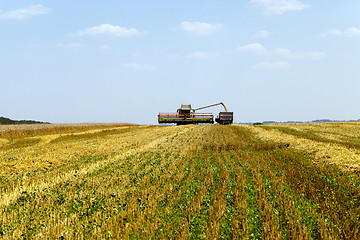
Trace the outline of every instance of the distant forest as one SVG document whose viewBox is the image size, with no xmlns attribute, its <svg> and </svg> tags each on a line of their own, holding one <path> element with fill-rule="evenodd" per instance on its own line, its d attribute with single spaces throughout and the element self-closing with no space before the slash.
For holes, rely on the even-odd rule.
<svg viewBox="0 0 360 240">
<path fill-rule="evenodd" d="M 317 119 L 319 120 L 307 121 L 282 121 L 284 122 L 276 121 L 267 121 L 259 122 L 239 123 L 241 124 L 258 125 L 275 124 L 280 123 L 284 124 L 291 123 L 321 123 L 338 122 L 360 122 L 360 119 L 354 120 L 339 120 L 321 119 Z"/>
<path fill-rule="evenodd" d="M 2 117 L 0 117 L 0 125 L 4 125 L 17 124 L 38 124 L 45 123 L 50 124 L 47 122 L 43 122 L 31 120 L 13 120 L 8 118 Z"/>
</svg>

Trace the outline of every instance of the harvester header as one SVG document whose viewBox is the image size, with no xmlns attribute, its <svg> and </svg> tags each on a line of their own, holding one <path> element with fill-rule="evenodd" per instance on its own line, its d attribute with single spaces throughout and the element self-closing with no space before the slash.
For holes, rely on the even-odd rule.
<svg viewBox="0 0 360 240">
<path fill-rule="evenodd" d="M 196 113 L 196 111 L 207 108 L 213 107 L 218 105 L 222 105 L 226 112 L 220 112 L 218 116 L 215 119 L 216 122 L 220 124 L 233 124 L 233 112 L 229 112 L 225 105 L 221 102 L 218 103 L 192 109 L 191 105 L 183 105 L 183 103 L 179 109 L 178 108 L 176 113 L 159 113 L 158 118 L 158 124 L 166 123 L 171 124 L 169 123 L 174 123 L 178 125 L 191 124 L 200 124 L 198 123 L 207 124 L 214 124 L 214 117 L 212 113 Z"/>
</svg>

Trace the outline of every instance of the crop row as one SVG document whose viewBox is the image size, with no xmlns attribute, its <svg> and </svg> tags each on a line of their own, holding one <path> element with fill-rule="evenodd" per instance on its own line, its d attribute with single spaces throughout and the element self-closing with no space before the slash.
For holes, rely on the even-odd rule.
<svg viewBox="0 0 360 240">
<path fill-rule="evenodd" d="M 78 239 L 205 239 L 209 238 L 222 239 L 331 239 L 359 239 L 360 194 L 359 177 L 346 174 L 333 165 L 315 162 L 312 155 L 306 152 L 290 148 L 287 144 L 268 142 L 258 139 L 246 126 L 214 126 L 187 126 L 143 129 L 125 133 L 116 131 L 105 132 L 96 138 L 90 134 L 75 138 L 67 137 L 51 144 L 55 149 L 70 148 L 74 145 L 87 150 L 86 145 L 101 144 L 95 155 L 84 152 L 81 156 L 55 166 L 47 172 L 41 167 L 16 183 L 13 178 L 3 177 L 13 187 L 6 187 L 7 183 L 2 183 L 2 188 L 9 194 L 19 187 L 32 184 L 33 188 L 20 192 L 18 197 L 0 208 L 0 234 L 9 239 L 26 238 L 36 239 L 49 238 Z M 44 186 L 36 187 L 36 182 L 41 182 L 42 177 L 50 178 L 55 173 L 62 177 L 68 171 L 73 171 L 72 176 Z M 9 150 L 8 154 L 16 158 L 14 150 Z"/>
</svg>

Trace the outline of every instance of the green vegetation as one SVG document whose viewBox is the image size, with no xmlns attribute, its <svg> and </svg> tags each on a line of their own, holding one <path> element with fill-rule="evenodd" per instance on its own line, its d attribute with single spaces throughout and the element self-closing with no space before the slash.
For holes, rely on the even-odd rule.
<svg viewBox="0 0 360 240">
<path fill-rule="evenodd" d="M 358 239 L 360 234 L 360 196 L 359 177 L 356 172 L 345 172 L 336 166 L 313 160 L 312 154 L 292 148 L 290 144 L 260 140 L 252 130 L 263 126 L 218 125 L 208 126 L 187 126 L 171 127 L 139 126 L 115 127 L 111 129 L 37 136 L 32 138 L 12 138 L 0 142 L 1 173 L 0 178 L 0 238 L 9 239 L 210 239 Z M 305 137 L 300 131 L 274 129 L 283 133 Z M 322 137 L 311 141 L 322 141 Z"/>
</svg>

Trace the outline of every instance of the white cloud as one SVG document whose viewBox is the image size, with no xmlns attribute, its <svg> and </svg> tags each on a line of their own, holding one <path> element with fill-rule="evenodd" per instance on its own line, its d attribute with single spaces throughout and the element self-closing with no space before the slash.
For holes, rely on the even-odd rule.
<svg viewBox="0 0 360 240">
<path fill-rule="evenodd" d="M 145 64 L 131 63 L 126 63 L 122 65 L 124 66 L 123 67 L 127 69 L 142 71 L 148 71 L 155 70 L 155 67 L 152 65 Z"/>
<path fill-rule="evenodd" d="M 27 7 L 9 11 L 5 12 L 4 12 L 0 10 L 0 19 L 12 19 L 19 20 L 28 19 L 32 17 L 37 16 L 49 14 L 52 10 L 51 8 L 44 7 L 44 6 L 40 4 L 35 4 L 37 5 L 31 5 Z"/>
<path fill-rule="evenodd" d="M 327 57 L 327 54 L 323 52 L 314 51 L 302 52 L 298 52 L 292 51 L 286 48 L 277 48 L 273 50 L 269 50 L 259 43 L 253 43 L 237 48 L 237 52 L 242 52 L 251 53 L 259 55 L 263 55 L 271 57 L 280 57 L 290 59 L 306 59 L 315 60 L 322 59 Z"/>
<path fill-rule="evenodd" d="M 214 52 L 206 52 L 196 51 L 191 53 L 187 56 L 190 58 L 202 60 L 213 60 L 217 58 L 218 56 L 218 54 Z"/>
<path fill-rule="evenodd" d="M 201 36 L 210 35 L 218 31 L 222 28 L 222 24 L 216 23 L 218 24 L 212 24 L 204 22 L 192 22 L 182 21 L 179 28 L 194 35 Z"/>
<path fill-rule="evenodd" d="M 272 54 L 276 56 L 281 57 L 292 59 L 310 59 L 315 60 L 322 59 L 327 57 L 327 54 L 323 52 L 312 51 L 306 52 L 294 52 L 286 48 L 276 48 L 273 52 Z"/>
<path fill-rule="evenodd" d="M 286 70 L 291 68 L 290 64 L 288 62 L 280 61 L 275 61 L 273 62 L 262 62 L 251 67 L 254 69 L 257 70 Z"/>
<path fill-rule="evenodd" d="M 340 36 L 351 37 L 360 36 L 360 29 L 355 27 L 353 27 L 343 30 L 335 29 L 329 30 L 329 31 L 325 33 L 319 34 L 320 37 L 336 36 Z"/>
<path fill-rule="evenodd" d="M 77 35 L 82 36 L 102 36 L 100 35 L 119 37 L 127 37 L 136 36 L 140 34 L 140 32 L 135 28 L 126 28 L 115 25 L 107 24 L 103 24 L 89 28 L 86 29 L 82 31 L 79 31 Z"/>
<path fill-rule="evenodd" d="M 329 31 L 328 34 L 333 35 L 342 35 L 343 33 L 343 32 L 337 29 L 333 29 Z"/>
<path fill-rule="evenodd" d="M 345 30 L 344 34 L 347 36 L 351 37 L 354 36 L 360 36 L 360 29 L 353 27 L 351 28 L 347 28 L 349 29 Z"/>
<path fill-rule="evenodd" d="M 284 13 L 288 11 L 301 11 L 311 6 L 308 5 L 303 3 L 299 0 L 251 0 L 250 2 L 263 10 L 263 14 L 268 15 L 279 15 Z"/>
<path fill-rule="evenodd" d="M 69 44 L 57 44 L 57 48 L 58 47 L 66 49 L 76 49 L 85 48 L 85 45 L 78 43 L 71 43 Z"/>
<path fill-rule="evenodd" d="M 262 30 L 257 32 L 251 37 L 256 38 L 265 38 L 269 37 L 270 33 L 269 35 L 269 32 Z"/>
<path fill-rule="evenodd" d="M 237 48 L 238 53 L 239 52 L 243 52 L 259 54 L 266 54 L 267 52 L 267 50 L 261 45 L 263 44 L 257 43 L 253 43 Z"/>
<path fill-rule="evenodd" d="M 104 44 L 99 47 L 103 50 L 111 50 L 111 47 L 107 46 L 109 45 Z"/>
</svg>

